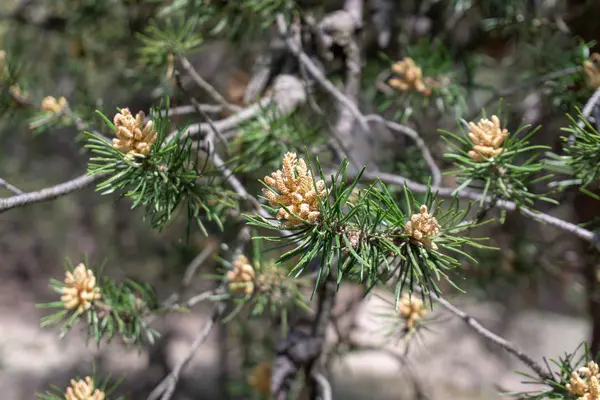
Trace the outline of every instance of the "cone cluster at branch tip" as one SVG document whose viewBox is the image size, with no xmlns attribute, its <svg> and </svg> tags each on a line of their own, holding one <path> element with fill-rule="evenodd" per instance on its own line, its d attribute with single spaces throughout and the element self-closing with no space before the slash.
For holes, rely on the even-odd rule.
<svg viewBox="0 0 600 400">
<path fill-rule="evenodd" d="M 579 396 L 577 400 L 600 400 L 600 383 L 599 385 L 600 371 L 598 365 L 594 361 L 590 361 L 586 367 L 579 368 L 576 372 L 572 372 L 570 382 L 566 386 L 566 387 L 570 395 Z"/>
<path fill-rule="evenodd" d="M 590 88 L 596 89 L 600 88 L 600 53 L 593 53 L 589 58 L 583 62 L 583 69 L 586 76 L 587 82 Z"/>
<path fill-rule="evenodd" d="M 60 113 L 67 105 L 67 101 L 65 97 L 61 97 L 57 100 L 54 96 L 46 96 L 42 101 L 40 108 L 41 111 L 56 113 Z"/>
<path fill-rule="evenodd" d="M 414 328 L 417 322 L 423 318 L 427 314 L 427 310 L 422 300 L 413 296 L 411 296 L 407 293 L 403 293 L 398 305 L 398 312 L 402 318 L 406 320 L 407 327 L 410 329 Z"/>
<path fill-rule="evenodd" d="M 248 295 L 252 294 L 254 287 L 255 271 L 246 256 L 242 255 L 238 255 L 233 262 L 233 270 L 227 271 L 226 276 L 229 283 L 228 286 L 230 291 L 242 291 Z"/>
<path fill-rule="evenodd" d="M 410 220 L 406 223 L 405 230 L 407 234 L 411 235 L 412 239 L 425 246 L 436 250 L 438 249 L 437 245 L 432 240 L 440 234 L 441 227 L 437 220 L 433 215 L 429 213 L 426 205 L 421 205 L 419 213 L 412 215 Z"/>
<path fill-rule="evenodd" d="M 319 198 L 326 196 L 325 183 L 321 180 L 314 183 L 312 175 L 303 159 L 298 159 L 295 153 L 288 152 L 284 157 L 283 162 L 283 168 L 265 177 L 264 182 L 274 190 L 263 188 L 263 192 L 269 201 L 271 206 L 279 206 L 283 205 L 288 208 L 290 212 L 286 211 L 284 207 L 280 208 L 276 216 L 278 220 L 284 220 L 283 226 L 292 227 L 305 223 L 303 220 L 313 223 L 319 220 L 321 216 L 319 209 Z M 291 214 L 294 214 L 302 219 L 300 219 Z M 273 190 L 279 192 L 274 194 Z"/>
<path fill-rule="evenodd" d="M 132 153 L 146 155 L 150 152 L 152 146 L 157 139 L 157 135 L 154 130 L 152 120 L 145 123 L 145 114 L 141 111 L 134 117 L 127 107 L 116 114 L 113 121 L 116 128 L 116 134 L 117 138 L 113 139 L 113 147 L 125 153 Z"/>
<path fill-rule="evenodd" d="M 258 393 L 266 397 L 271 395 L 271 382 L 272 368 L 271 363 L 267 361 L 263 361 L 255 366 L 248 377 L 248 384 Z"/>
<path fill-rule="evenodd" d="M 500 154 L 507 149 L 501 147 L 508 134 L 507 129 L 502 129 L 498 117 L 494 115 L 490 118 L 492 119 L 482 118 L 476 125 L 473 121 L 469 123 L 470 131 L 468 135 L 473 144 L 473 149 L 467 153 L 473 161 L 479 162 L 483 161 L 487 158 L 491 158 Z"/>
<path fill-rule="evenodd" d="M 397 75 L 397 76 L 389 80 L 389 85 L 393 88 L 403 91 L 416 91 L 429 96 L 431 93 L 430 89 L 424 84 L 422 69 L 416 65 L 413 59 L 409 57 L 405 57 L 404 59 L 393 64 L 391 68 L 393 73 Z"/>
<path fill-rule="evenodd" d="M 101 298 L 100 290 L 96 285 L 96 279 L 92 271 L 86 268 L 84 264 L 80 263 L 73 272 L 67 271 L 64 282 L 66 286 L 62 290 L 61 302 L 62 301 L 66 309 L 76 309 L 80 313 L 90 308 L 93 303 Z"/>
<path fill-rule="evenodd" d="M 103 391 L 94 388 L 94 383 L 89 376 L 83 379 L 76 381 L 71 379 L 71 386 L 67 388 L 65 400 L 105 400 L 105 394 Z"/>
</svg>

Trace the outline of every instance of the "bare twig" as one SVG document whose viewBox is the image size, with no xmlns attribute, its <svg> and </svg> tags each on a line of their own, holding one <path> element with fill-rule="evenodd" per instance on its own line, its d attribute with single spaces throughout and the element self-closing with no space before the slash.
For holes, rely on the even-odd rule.
<svg viewBox="0 0 600 400">
<path fill-rule="evenodd" d="M 3 187 L 15 194 L 18 195 L 24 194 L 26 192 L 24 192 L 18 188 L 12 185 L 6 181 L 4 179 L 0 178 L 0 187 Z"/>
<path fill-rule="evenodd" d="M 224 312 L 226 305 L 224 302 L 218 302 L 214 307 L 211 317 L 207 320 L 197 335 L 190 347 L 186 355 L 161 382 L 155 388 L 150 394 L 147 400 L 169 400 L 172 396 L 174 392 L 181 373 L 189 363 L 200 346 L 205 342 L 216 323 Z"/>
<path fill-rule="evenodd" d="M 164 306 L 169 307 L 177 307 L 179 306 L 174 304 L 178 301 L 184 291 L 188 288 L 191 283 L 191 281 L 197 270 L 213 253 L 218 247 L 217 242 L 211 241 L 189 264 L 186 269 L 184 276 L 178 290 L 171 294 L 164 303 Z"/>
<path fill-rule="evenodd" d="M 280 75 L 274 79 L 270 95 L 266 95 L 261 101 L 248 107 L 229 117 L 218 121 L 214 121 L 213 125 L 215 129 L 223 133 L 224 138 L 231 137 L 226 132 L 235 128 L 243 122 L 253 119 L 264 110 L 272 106 L 276 106 L 276 111 L 281 115 L 288 115 L 294 112 L 298 106 L 302 105 L 306 100 L 306 92 L 302 83 L 298 78 L 290 75 Z M 182 137 L 197 135 L 203 133 L 210 132 L 212 128 L 208 123 L 191 124 L 186 133 Z M 178 133 L 174 131 L 168 136 L 171 138 Z"/>
<path fill-rule="evenodd" d="M 161 115 L 164 117 L 169 117 L 189 114 L 193 113 L 197 111 L 197 107 L 194 105 L 185 105 L 177 107 L 170 108 L 167 114 L 167 110 L 162 110 Z M 199 104 L 198 107 L 207 113 L 219 113 L 223 111 L 224 107 L 220 105 L 204 104 Z"/>
<path fill-rule="evenodd" d="M 31 192 L 10 197 L 2 199 L 0 199 L 0 213 L 14 208 L 19 207 L 33 203 L 41 202 L 55 199 L 86 187 L 98 180 L 104 177 L 104 175 L 97 175 L 91 176 L 87 175 L 83 175 L 79 177 L 63 183 L 34 192 Z"/>
<path fill-rule="evenodd" d="M 443 298 L 434 294 L 432 298 L 449 311 L 460 318 L 480 335 L 502 347 L 503 349 L 517 357 L 525 364 L 531 368 L 543 381 L 552 381 L 553 377 L 547 372 L 536 362 L 524 352 L 516 347 L 513 343 L 495 334 L 484 327 L 475 319 L 463 311 L 459 309 Z M 420 291 L 419 287 L 414 290 Z"/>
<path fill-rule="evenodd" d="M 377 121 L 385 124 L 388 129 L 405 134 L 411 138 L 419 148 L 429 168 L 432 175 L 432 182 L 433 186 L 440 186 L 442 177 L 440 170 L 427 146 L 424 141 L 416 131 L 407 126 L 387 120 L 380 116 L 375 114 L 366 116 L 367 121 Z"/>
<path fill-rule="evenodd" d="M 312 377 L 319 387 L 319 396 L 321 400 L 332 400 L 332 390 L 331 385 L 326 377 L 322 373 L 318 372 L 313 372 Z"/>
<path fill-rule="evenodd" d="M 232 112 L 239 112 L 241 108 L 230 103 L 211 85 L 200 76 L 192 65 L 187 58 L 183 56 L 179 56 L 179 60 L 183 68 L 187 72 L 197 85 L 207 92 L 215 101 L 221 105 L 226 109 Z"/>
<path fill-rule="evenodd" d="M 178 70 L 174 69 L 174 74 L 178 88 L 185 94 L 192 103 L 196 110 L 210 127 L 212 131 L 222 143 L 227 154 L 229 154 L 226 140 L 223 136 L 220 130 L 217 130 L 211 118 L 207 114 L 200 106 L 197 100 L 191 95 L 185 89 L 181 81 L 181 76 Z M 195 72 L 192 67 L 193 72 Z"/>
</svg>

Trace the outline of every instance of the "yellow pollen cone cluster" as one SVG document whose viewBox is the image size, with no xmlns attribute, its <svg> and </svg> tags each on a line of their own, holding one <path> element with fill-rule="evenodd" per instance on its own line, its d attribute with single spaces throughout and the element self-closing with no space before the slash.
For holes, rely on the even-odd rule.
<svg viewBox="0 0 600 400">
<path fill-rule="evenodd" d="M 281 206 L 277 214 L 277 219 L 285 221 L 283 225 L 289 227 L 300 225 L 307 221 L 313 223 L 317 221 L 321 215 L 319 209 L 319 198 L 326 197 L 325 183 L 321 180 L 314 183 L 312 175 L 303 159 L 298 159 L 295 153 L 288 152 L 284 157 L 283 162 L 283 168 L 271 174 L 271 176 L 266 176 L 264 180 L 276 193 L 266 188 L 262 189 L 264 194 L 270 202 L 270 206 L 276 206 L 283 205 L 288 208 L 290 212 Z"/>
<path fill-rule="evenodd" d="M 254 287 L 255 272 L 254 269 L 245 255 L 238 255 L 233 263 L 233 270 L 227 271 L 226 276 L 228 283 L 229 290 L 234 292 L 241 291 L 248 295 L 252 294 Z"/>
<path fill-rule="evenodd" d="M 400 299 L 398 306 L 398 312 L 400 316 L 406 320 L 407 327 L 411 329 L 415 327 L 416 323 L 420 320 L 427 314 L 427 310 L 424 305 L 423 301 L 420 299 L 415 297 L 411 297 L 408 293 L 404 293 Z"/>
<path fill-rule="evenodd" d="M 94 389 L 94 383 L 89 376 L 84 379 L 76 381 L 71 379 L 71 386 L 67 388 L 66 393 L 65 400 L 105 400 L 105 393 L 98 389 Z"/>
<path fill-rule="evenodd" d="M 405 58 L 397 62 L 391 67 L 392 71 L 396 76 L 388 81 L 389 85 L 393 88 L 403 91 L 417 91 L 427 96 L 431 94 L 431 90 L 427 87 L 423 81 L 423 76 L 422 69 L 416 65 L 413 59 L 409 57 L 405 57 Z"/>
<path fill-rule="evenodd" d="M 90 308 L 94 301 L 100 299 L 101 297 L 100 289 L 96 285 L 96 279 L 92 271 L 86 268 L 84 264 L 80 263 L 74 270 L 73 272 L 67 271 L 64 282 L 66 286 L 62 290 L 61 302 L 62 301 L 66 309 L 76 309 L 80 313 Z"/>
<path fill-rule="evenodd" d="M 472 160 L 478 162 L 484 161 L 485 158 L 491 158 L 500 154 L 507 149 L 501 147 L 508 134 L 507 129 L 502 129 L 498 117 L 494 115 L 489 119 L 483 118 L 476 124 L 472 122 L 468 123 L 471 131 L 467 133 L 473 144 L 473 149 L 468 153 Z"/>
<path fill-rule="evenodd" d="M 134 117 L 126 107 L 114 116 L 114 124 L 116 128 L 116 134 L 117 138 L 113 139 L 113 147 L 125 153 L 132 153 L 146 155 L 150 152 L 152 146 L 157 139 L 157 135 L 154 130 L 152 121 L 145 122 L 145 114 L 141 111 Z"/>
<path fill-rule="evenodd" d="M 438 248 L 436 244 L 431 240 L 439 235 L 441 228 L 437 220 L 433 215 L 429 213 L 426 205 L 421 205 L 419 213 L 412 215 L 410 220 L 406 223 L 405 232 L 411 236 L 417 242 L 427 247 L 437 250 Z"/>
<path fill-rule="evenodd" d="M 579 396 L 577 400 L 600 400 L 600 394 L 599 375 L 600 373 L 598 365 L 594 361 L 590 361 L 586 367 L 582 367 L 572 373 L 570 380 L 566 387 L 570 395 Z"/>
</svg>

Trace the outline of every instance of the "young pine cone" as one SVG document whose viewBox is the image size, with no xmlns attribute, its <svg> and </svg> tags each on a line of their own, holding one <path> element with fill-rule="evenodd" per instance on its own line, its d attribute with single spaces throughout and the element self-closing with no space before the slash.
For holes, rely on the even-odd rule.
<svg viewBox="0 0 600 400">
<path fill-rule="evenodd" d="M 288 152 L 284 157 L 282 170 L 279 170 L 264 178 L 264 180 L 273 190 L 265 188 L 262 191 L 269 201 L 271 206 L 278 206 L 283 205 L 287 207 L 290 212 L 281 206 L 277 214 L 277 219 L 285 221 L 283 225 L 289 227 L 297 226 L 302 224 L 306 221 L 313 223 L 317 221 L 321 217 L 319 205 L 319 198 L 325 197 L 327 193 L 324 182 L 320 179 L 315 185 L 312 175 L 303 159 L 298 159 L 295 153 Z M 273 193 L 274 190 L 280 193 Z"/>
<path fill-rule="evenodd" d="M 105 400 L 105 393 L 98 389 L 94 389 L 94 383 L 89 376 L 82 380 L 71 380 L 71 386 L 67 388 L 66 393 L 65 400 Z"/>
<path fill-rule="evenodd" d="M 247 295 L 253 294 L 254 286 L 255 273 L 254 269 L 247 258 L 243 254 L 236 257 L 233 263 L 233 270 L 227 271 L 226 276 L 229 283 L 228 286 L 230 291 L 236 292 L 243 291 Z"/>
<path fill-rule="evenodd" d="M 54 96 L 46 96 L 42 101 L 40 108 L 41 111 L 56 113 L 60 113 L 67 105 L 67 101 L 65 97 L 60 97 L 59 101 Z"/>
<path fill-rule="evenodd" d="M 586 367 L 579 368 L 576 372 L 572 372 L 570 382 L 565 386 L 570 394 L 576 396 L 578 400 L 600 400 L 600 387 L 599 383 L 600 371 L 598 365 L 594 361 L 590 361 Z"/>
<path fill-rule="evenodd" d="M 472 160 L 478 162 L 484 161 L 485 158 L 491 158 L 500 154 L 507 149 L 501 147 L 501 146 L 508 134 L 507 129 L 502 129 L 498 117 L 493 115 L 490 120 L 483 118 L 476 124 L 472 122 L 468 123 L 471 131 L 467 133 L 473 144 L 473 149 L 468 153 Z"/>
<path fill-rule="evenodd" d="M 410 220 L 406 223 L 405 230 L 406 233 L 411 235 L 412 239 L 419 243 L 435 250 L 439 249 L 432 239 L 439 235 L 441 228 L 437 220 L 433 215 L 429 213 L 426 205 L 421 205 L 419 213 L 412 215 Z"/>
<path fill-rule="evenodd" d="M 100 299 L 101 297 L 100 289 L 96 285 L 96 279 L 92 271 L 86 268 L 84 264 L 80 263 L 74 270 L 73 272 L 67 271 L 64 282 L 67 286 L 62 289 L 61 301 L 63 302 L 66 309 L 76 309 L 80 313 L 90 308 L 94 301 Z"/>
<path fill-rule="evenodd" d="M 426 309 L 422 300 L 418 298 L 410 296 L 408 293 L 404 293 L 402 296 L 398 305 L 398 312 L 400 316 L 406 320 L 407 326 L 410 329 L 414 328 L 417 322 L 423 318 L 427 313 L 427 309 Z"/>
<path fill-rule="evenodd" d="M 150 151 L 152 146 L 157 138 L 157 134 L 154 130 L 152 121 L 148 121 L 144 126 L 145 114 L 141 111 L 134 117 L 126 107 L 114 116 L 114 124 L 116 128 L 116 134 L 117 138 L 113 139 L 113 147 L 125 153 L 132 153 L 146 156 Z"/>
<path fill-rule="evenodd" d="M 423 79 L 422 69 L 416 65 L 413 59 L 409 57 L 405 57 L 403 60 L 399 61 L 392 66 L 392 72 L 396 74 L 397 77 L 390 79 L 388 83 L 393 88 L 403 91 L 408 91 L 413 90 L 421 93 L 427 96 L 431 94 L 431 90 L 424 84 Z"/>
</svg>

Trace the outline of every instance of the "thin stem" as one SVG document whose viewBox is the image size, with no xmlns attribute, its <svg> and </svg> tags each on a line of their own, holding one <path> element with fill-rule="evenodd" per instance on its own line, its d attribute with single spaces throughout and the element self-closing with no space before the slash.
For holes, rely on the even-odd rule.
<svg viewBox="0 0 600 400">
<path fill-rule="evenodd" d="M 53 186 L 35 192 L 31 192 L 10 197 L 2 199 L 0 199 L 0 213 L 18 207 L 24 206 L 29 204 L 41 202 L 55 199 L 86 187 L 104 177 L 104 175 L 100 174 L 95 176 L 84 175 L 69 181 Z"/>
<path fill-rule="evenodd" d="M 480 335 L 502 347 L 503 349 L 517 357 L 525 364 L 531 368 L 543 381 L 552 381 L 553 379 L 551 375 L 547 372 L 535 361 L 511 342 L 499 336 L 482 326 L 476 319 L 459 309 L 443 298 L 432 293 L 432 298 L 449 311 L 461 319 L 472 328 Z M 420 292 L 420 288 L 415 288 L 416 291 Z"/>
<path fill-rule="evenodd" d="M 12 185 L 6 181 L 4 179 L 0 178 L 0 187 L 3 187 L 15 194 L 20 195 L 26 193 L 24 192 L 18 188 Z"/>
<path fill-rule="evenodd" d="M 195 83 L 209 94 L 215 101 L 221 105 L 226 109 L 232 112 L 239 112 L 241 108 L 230 103 L 211 85 L 200 76 L 192 65 L 187 58 L 183 56 L 179 56 L 179 60 L 183 68 L 189 75 Z"/>
</svg>

